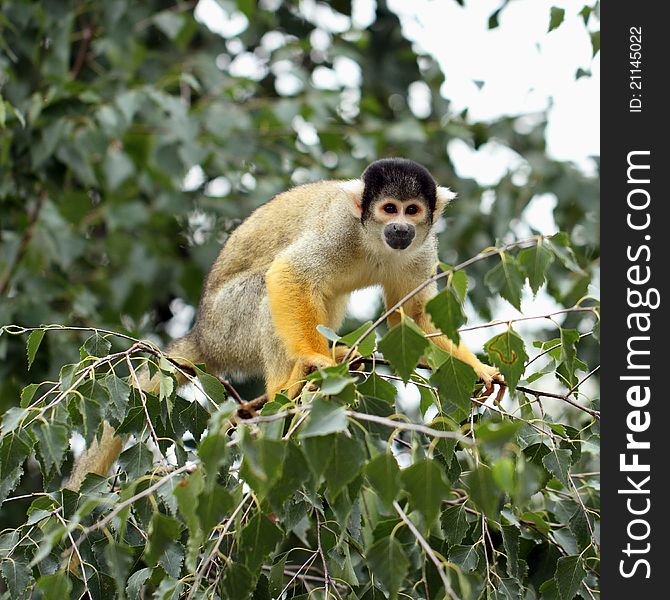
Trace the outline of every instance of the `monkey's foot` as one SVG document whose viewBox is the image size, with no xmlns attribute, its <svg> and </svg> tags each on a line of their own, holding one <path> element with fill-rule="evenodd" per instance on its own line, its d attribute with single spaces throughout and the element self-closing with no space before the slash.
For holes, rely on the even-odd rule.
<svg viewBox="0 0 670 600">
<path fill-rule="evenodd" d="M 331 357 L 319 354 L 312 355 L 299 358 L 294 368 L 294 375 L 300 375 L 302 379 L 317 370 L 334 366 L 336 364 Z"/>
<path fill-rule="evenodd" d="M 335 346 L 334 353 L 335 360 L 338 364 L 342 362 L 350 351 L 351 353 L 348 359 L 350 361 L 359 358 L 361 358 L 361 354 L 357 350 L 353 349 L 353 350 L 346 346 L 340 345 Z"/>
</svg>

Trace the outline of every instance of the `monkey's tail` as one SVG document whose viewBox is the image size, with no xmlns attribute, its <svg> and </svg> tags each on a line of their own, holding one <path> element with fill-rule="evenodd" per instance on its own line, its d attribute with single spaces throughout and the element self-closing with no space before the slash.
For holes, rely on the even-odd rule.
<svg viewBox="0 0 670 600">
<path fill-rule="evenodd" d="M 177 380 L 177 385 L 182 385 L 187 382 L 187 378 L 183 371 L 188 372 L 193 370 L 193 365 L 205 362 L 196 340 L 192 334 L 187 334 L 186 336 L 176 339 L 167 346 L 165 352 L 179 367 L 174 374 Z M 144 391 L 157 395 L 160 391 L 160 377 L 157 373 L 152 377 L 150 377 L 148 368 L 144 367 L 138 374 L 139 386 Z"/>
<path fill-rule="evenodd" d="M 76 461 L 66 487 L 76 491 L 88 473 L 95 473 L 104 477 L 118 457 L 123 447 L 123 440 L 115 434 L 115 430 L 109 422 L 103 420 L 103 430 L 100 439 L 94 439 L 90 446 Z M 172 342 L 165 351 L 184 371 L 190 370 L 194 364 L 204 362 L 194 336 L 189 334 Z M 149 368 L 143 367 L 138 374 L 137 379 L 140 387 L 143 391 L 158 395 L 160 391 L 160 376 L 149 377 Z M 178 369 L 175 374 L 178 385 L 184 384 L 188 378 Z"/>
</svg>

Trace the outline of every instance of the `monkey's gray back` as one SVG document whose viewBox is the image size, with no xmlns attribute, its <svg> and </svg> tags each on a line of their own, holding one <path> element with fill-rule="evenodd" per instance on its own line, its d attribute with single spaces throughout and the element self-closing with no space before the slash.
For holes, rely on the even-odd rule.
<svg viewBox="0 0 670 600">
<path fill-rule="evenodd" d="M 234 231 L 221 250 L 207 278 L 191 337 L 197 346 L 201 357 L 210 370 L 236 375 L 261 376 L 268 363 L 281 363 L 284 368 L 290 370 L 291 362 L 281 341 L 275 334 L 268 300 L 265 275 L 275 258 L 297 240 L 303 238 L 308 223 L 313 236 L 326 235 L 325 227 L 340 219 L 353 217 L 342 212 L 343 202 L 333 202 L 344 193 L 332 182 L 320 182 L 299 187 L 278 196 L 258 209 Z M 356 251 L 356 240 L 342 239 L 336 247 L 318 259 L 331 263 L 346 254 Z M 348 294 L 338 298 L 331 314 L 339 321 L 343 317 Z"/>
</svg>

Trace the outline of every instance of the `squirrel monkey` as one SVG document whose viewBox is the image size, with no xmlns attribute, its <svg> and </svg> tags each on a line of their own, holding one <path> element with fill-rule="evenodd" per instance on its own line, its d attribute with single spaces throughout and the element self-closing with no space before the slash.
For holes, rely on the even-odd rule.
<svg viewBox="0 0 670 600">
<path fill-rule="evenodd" d="M 283 390 L 292 398 L 299 394 L 306 376 L 315 369 L 331 366 L 349 350 L 337 347 L 332 354 L 327 339 L 316 330 L 319 323 L 336 330 L 344 319 L 349 294 L 354 290 L 381 283 L 387 307 L 391 307 L 431 276 L 438 259 L 435 222 L 454 195 L 448 188 L 438 186 L 428 170 L 412 160 L 389 158 L 371 163 L 358 180 L 328 181 L 302 185 L 280 194 L 254 212 L 231 234 L 212 267 L 206 281 L 193 331 L 169 345 L 166 352 L 185 365 L 205 363 L 209 371 L 264 377 L 268 398 Z M 432 338 L 437 345 L 471 366 L 488 387 L 501 378 L 497 369 L 484 364 L 461 343 L 457 346 L 445 336 Z M 437 332 L 425 310 L 425 303 L 438 292 L 434 283 L 407 301 L 402 308 L 426 333 Z M 146 391 L 157 391 L 157 377 L 150 381 L 145 374 L 142 386 Z M 388 318 L 390 326 L 401 320 L 397 311 Z M 102 468 L 108 469 L 112 461 L 107 460 Z"/>
</svg>

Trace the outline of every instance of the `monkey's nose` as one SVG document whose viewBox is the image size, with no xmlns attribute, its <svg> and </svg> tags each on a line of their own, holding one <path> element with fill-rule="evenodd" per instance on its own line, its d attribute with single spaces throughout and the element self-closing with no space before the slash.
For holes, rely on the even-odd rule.
<svg viewBox="0 0 670 600">
<path fill-rule="evenodd" d="M 393 223 L 392 226 L 393 232 L 397 235 L 403 236 L 404 235 L 408 235 L 410 232 L 410 226 L 406 224 L 400 223 Z"/>
<path fill-rule="evenodd" d="M 399 223 L 390 223 L 385 229 L 384 233 L 387 244 L 392 248 L 397 249 L 405 249 L 410 245 L 415 235 L 415 231 L 413 226 L 409 224 Z"/>
</svg>

